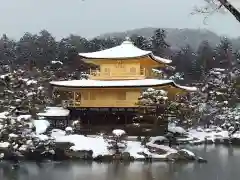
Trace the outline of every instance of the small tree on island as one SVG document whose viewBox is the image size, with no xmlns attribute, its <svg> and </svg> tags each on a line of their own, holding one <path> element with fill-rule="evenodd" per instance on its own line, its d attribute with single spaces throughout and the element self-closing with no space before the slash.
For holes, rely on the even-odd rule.
<svg viewBox="0 0 240 180">
<path fill-rule="evenodd" d="M 119 155 L 123 153 L 123 152 L 127 147 L 126 137 L 127 135 L 125 131 L 120 129 L 114 129 L 111 136 L 106 136 L 104 137 L 106 142 L 108 143 L 108 149 L 113 152 L 114 155 Z"/>
</svg>

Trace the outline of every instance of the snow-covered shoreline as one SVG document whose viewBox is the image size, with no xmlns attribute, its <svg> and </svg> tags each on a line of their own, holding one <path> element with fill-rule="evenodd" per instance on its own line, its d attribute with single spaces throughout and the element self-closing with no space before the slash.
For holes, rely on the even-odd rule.
<svg viewBox="0 0 240 180">
<path fill-rule="evenodd" d="M 152 138 L 144 143 L 141 141 L 136 141 L 128 139 L 123 130 L 114 130 L 110 136 L 98 135 L 92 137 L 76 134 L 74 134 L 73 127 L 68 127 L 64 130 L 56 129 L 49 130 L 50 123 L 46 120 L 33 120 L 30 115 L 10 116 L 6 113 L 1 113 L 1 130 L 0 153 L 2 159 L 11 159 L 13 155 L 25 159 L 52 159 L 56 160 L 67 159 L 99 160 L 125 160 L 130 161 L 134 160 L 145 161 L 153 160 L 157 161 L 188 160 L 198 160 L 197 156 L 187 150 L 183 150 L 169 147 L 168 145 L 158 144 L 158 137 Z M 123 134 L 123 139 L 120 138 Z"/>
<path fill-rule="evenodd" d="M 169 147 L 169 138 L 163 136 L 151 137 L 143 143 L 145 136 L 139 139 L 139 137 L 123 136 L 123 139 L 118 138 L 126 133 L 122 130 L 114 130 L 111 135 L 105 136 L 107 135 L 83 136 L 85 135 L 74 134 L 74 125 L 79 122 L 73 122 L 72 127 L 68 127 L 64 130 L 56 129 L 49 130 L 50 123 L 45 119 L 35 120 L 29 115 L 10 116 L 6 113 L 2 113 L 0 113 L 1 127 L 0 126 L 1 136 L 4 135 L 5 139 L 1 137 L 0 146 L 0 151 L 2 159 L 7 158 L 5 154 L 11 152 L 19 155 L 24 158 L 29 158 L 29 155 L 33 160 L 39 158 L 55 159 L 59 160 L 64 159 L 101 160 L 115 160 L 113 159 L 133 161 L 131 160 L 148 161 L 150 160 L 161 161 L 185 160 L 189 161 L 201 159 L 196 156 L 195 154 L 184 147 L 181 150 L 178 145 L 183 144 L 199 145 L 200 144 L 211 144 L 230 143 L 229 139 L 236 139 L 240 141 L 240 132 L 237 132 L 230 137 L 230 133 L 228 131 L 216 126 L 212 126 L 206 129 L 200 127 L 186 130 L 173 124 L 169 124 L 168 131 L 176 135 L 176 140 L 172 147 Z"/>
</svg>

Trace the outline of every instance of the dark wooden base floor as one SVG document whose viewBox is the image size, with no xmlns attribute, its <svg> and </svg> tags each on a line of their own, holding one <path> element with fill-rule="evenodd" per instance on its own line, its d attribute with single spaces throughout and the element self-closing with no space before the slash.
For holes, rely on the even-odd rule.
<svg viewBox="0 0 240 180">
<path fill-rule="evenodd" d="M 134 120 L 136 116 L 136 112 L 95 112 L 97 111 L 92 112 L 72 111 L 67 119 L 62 118 L 55 119 L 51 119 L 51 123 L 53 128 L 57 128 L 64 129 L 68 126 L 71 126 L 74 120 L 79 120 L 80 122 L 76 129 L 76 133 L 87 135 L 91 135 L 100 133 L 111 134 L 112 130 L 117 129 L 124 129 L 129 136 L 154 136 L 163 135 L 167 130 L 168 122 L 161 121 L 157 124 L 150 118 L 143 119 L 139 120 Z"/>
</svg>

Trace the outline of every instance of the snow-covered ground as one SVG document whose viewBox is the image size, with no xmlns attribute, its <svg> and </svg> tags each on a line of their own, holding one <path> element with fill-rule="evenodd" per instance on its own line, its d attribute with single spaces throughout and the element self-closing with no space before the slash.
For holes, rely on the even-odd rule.
<svg viewBox="0 0 240 180">
<path fill-rule="evenodd" d="M 28 149 L 36 149 L 38 145 L 44 144 L 47 148 L 52 143 L 68 142 L 72 144 L 69 150 L 74 152 L 87 151 L 93 151 L 92 157 L 95 158 L 106 155 L 113 155 L 114 151 L 108 147 L 112 145 L 110 145 L 107 137 L 103 135 L 97 135 L 93 137 L 85 136 L 76 134 L 72 134 L 74 127 L 68 127 L 65 131 L 58 129 L 53 129 L 51 134 L 49 135 L 44 134 L 50 125 L 48 121 L 43 119 L 35 120 L 34 121 L 30 115 L 22 115 L 15 117 L 10 117 L 5 113 L 1 113 L 0 122 L 1 126 L 0 128 L 1 132 L 9 133 L 7 138 L 3 141 L 3 139 L 0 143 L 0 149 L 3 148 L 13 147 L 16 151 L 24 152 Z M 178 153 L 178 150 L 170 147 L 166 145 L 161 145 L 157 144 L 158 137 L 154 138 L 151 138 L 150 141 L 143 145 L 140 141 L 136 141 L 124 139 L 125 145 L 126 145 L 122 152 L 126 152 L 130 154 L 134 159 L 143 160 L 147 157 L 158 160 L 164 160 L 168 159 L 169 155 L 176 154 Z M 115 129 L 112 133 L 114 138 L 114 136 L 118 138 L 126 135 L 125 131 L 119 129 Z M 3 123 L 8 121 L 11 125 L 9 126 Z M 50 151 L 49 147 L 42 151 Z M 190 151 L 189 156 L 193 156 Z M 177 128 L 177 130 L 181 130 L 181 128 Z M 19 147 L 18 143 L 22 143 Z M 53 153 L 54 150 L 52 148 L 51 151 Z M 14 129 L 17 129 L 16 134 Z M 22 139 L 27 139 L 23 142 Z M 12 139 L 15 141 L 8 141 Z M 33 131 L 32 127 L 35 127 Z M 52 110 L 55 108 L 51 108 Z"/>
<path fill-rule="evenodd" d="M 31 125 L 21 132 L 23 133 L 18 134 L 14 132 L 11 127 L 8 136 L 9 139 L 24 138 L 28 138 L 23 146 L 18 146 L 18 140 L 14 144 L 6 139 L 6 140 L 0 142 L 0 148 L 6 148 L 10 146 L 14 146 L 15 150 L 23 151 L 35 145 L 31 137 L 37 137 L 41 143 L 47 144 L 53 140 L 55 142 L 68 142 L 72 144 L 70 150 L 74 152 L 85 151 L 93 151 L 92 157 L 97 158 L 98 156 L 109 155 L 113 155 L 113 151 L 109 147 L 109 143 L 104 135 L 97 135 L 93 137 L 85 136 L 76 134 L 72 134 L 74 127 L 69 127 L 65 129 L 65 131 L 57 129 L 53 129 L 50 135 L 43 134 L 51 124 L 45 119 L 34 120 L 30 115 L 22 115 L 15 117 L 10 117 L 10 122 L 8 114 L 5 112 L 0 113 L 0 114 L 0 130 L 3 131 L 9 130 L 9 126 L 3 123 L 7 120 L 7 118 L 12 127 L 21 127 L 25 124 Z M 140 142 L 130 138 L 124 139 L 126 142 L 126 148 L 121 152 L 127 152 L 135 159 L 146 159 L 146 156 L 155 159 L 161 160 L 165 160 L 172 156 L 170 155 L 178 154 L 180 151 L 186 154 L 190 157 L 195 157 L 194 153 L 186 149 L 179 149 L 171 148 L 165 144 L 161 144 L 162 141 L 169 140 L 165 137 L 159 136 L 157 137 L 151 137 L 149 141 L 144 145 Z M 193 129 L 186 130 L 181 127 L 177 126 L 173 124 L 169 124 L 168 130 L 173 133 L 177 133 L 183 137 L 177 138 L 178 141 L 186 141 L 190 143 L 202 143 L 207 141 L 211 141 L 214 143 L 217 139 L 220 140 L 229 139 L 229 132 L 219 127 L 212 127 L 208 129 L 204 129 L 200 127 Z M 50 116 L 58 115 L 61 113 L 65 115 L 69 113 L 60 108 L 48 107 L 45 115 L 52 115 Z M 116 138 L 127 135 L 123 130 L 119 129 L 115 129 L 112 133 Z M 240 132 L 238 132 L 231 137 L 240 139 Z M 35 126 L 34 133 L 30 128 Z"/>
<path fill-rule="evenodd" d="M 217 140 L 215 139 L 221 139 L 219 140 L 228 139 L 229 137 L 229 132 L 225 130 L 220 129 L 222 128 L 214 129 L 209 128 L 211 129 L 196 128 L 198 129 L 190 129 L 188 132 L 189 137 L 200 141 L 211 140 L 214 142 Z"/>
<path fill-rule="evenodd" d="M 38 137 L 40 141 L 46 142 L 50 139 L 54 139 L 55 142 L 69 142 L 73 144 L 70 148 L 70 150 L 75 152 L 84 151 L 88 151 L 92 150 L 93 154 L 92 157 L 95 158 L 99 156 L 107 155 L 111 155 L 114 153 L 108 149 L 109 145 L 103 135 L 91 136 L 92 137 L 75 134 L 72 134 L 72 127 L 66 128 L 65 131 L 57 129 L 53 129 L 50 136 L 43 134 L 51 124 L 46 120 L 41 119 L 39 120 L 32 120 L 30 115 L 21 115 L 15 118 L 17 122 L 22 121 L 26 121 L 31 124 L 35 126 L 35 133 L 30 134 L 33 137 Z M 154 159 L 162 160 L 166 160 L 170 155 L 178 153 L 179 149 L 170 148 L 169 146 L 158 143 L 164 140 L 167 140 L 167 138 L 160 136 L 156 137 L 151 137 L 149 142 L 146 143 L 146 145 L 142 145 L 141 142 L 134 140 L 126 140 L 126 147 L 122 152 L 127 152 L 135 159 L 144 159 L 148 156 Z M 219 127 L 214 127 L 207 129 L 200 128 L 185 130 L 183 128 L 170 124 L 168 128 L 170 132 L 181 134 L 185 136 L 182 138 L 178 138 L 178 141 L 199 142 L 203 143 L 207 140 L 212 140 L 213 144 L 217 139 L 228 139 L 229 135 L 228 131 L 223 130 Z M 119 129 L 113 130 L 113 134 L 117 137 L 125 135 L 124 131 Z M 5 148 L 10 146 L 10 144 L 7 140 L 6 142 L 2 141 L 0 144 L 0 148 Z M 186 149 L 180 150 L 185 153 L 190 157 L 196 156 L 192 152 Z M 24 146 L 20 147 L 21 151 L 33 144 L 28 140 Z M 1 113 L 0 119 L 6 119 L 7 113 Z M 14 133 L 9 134 L 9 138 L 17 138 Z M 238 138 L 240 137 L 240 133 L 238 132 L 232 137 Z M 2 125 L 1 129 L 5 129 Z M 51 108 L 52 110 L 55 108 Z"/>
<path fill-rule="evenodd" d="M 51 136 L 55 138 L 57 142 L 70 142 L 74 144 L 70 149 L 74 151 L 91 150 L 93 151 L 93 156 L 94 158 L 100 155 L 108 155 L 112 153 L 112 152 L 107 149 L 108 145 L 107 143 L 102 136 L 88 137 L 81 135 L 71 134 L 73 135 L 66 135 L 65 131 L 54 129 Z M 174 149 L 164 145 L 158 145 L 153 143 L 155 142 L 150 142 L 146 145 L 150 146 L 162 149 L 162 150 L 166 151 L 166 153 L 161 155 L 156 153 L 152 153 L 139 142 L 135 141 L 127 141 L 127 147 L 124 151 L 124 152 L 128 152 L 135 159 L 144 159 L 145 157 L 142 153 L 149 155 L 153 158 L 156 159 L 163 159 L 167 158 L 168 155 L 172 153 L 177 153 L 177 150 Z"/>
<path fill-rule="evenodd" d="M 221 141 L 230 139 L 230 135 L 229 131 L 225 130 L 224 131 L 221 127 L 213 126 L 209 127 L 211 128 L 205 128 L 199 127 L 195 128 L 191 128 L 187 130 L 185 130 L 181 127 L 171 124 L 168 126 L 168 130 L 171 132 L 180 134 L 184 136 L 185 137 L 180 137 L 176 139 L 180 142 L 183 141 L 191 143 L 203 143 L 207 141 L 210 143 L 212 142 L 213 143 L 217 141 Z M 240 132 L 237 131 L 232 137 L 233 138 L 239 138 L 240 140 Z"/>
</svg>

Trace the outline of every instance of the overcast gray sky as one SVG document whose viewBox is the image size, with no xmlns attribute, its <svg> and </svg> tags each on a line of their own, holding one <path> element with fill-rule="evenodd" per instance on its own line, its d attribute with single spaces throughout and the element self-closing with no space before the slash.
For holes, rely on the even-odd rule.
<svg viewBox="0 0 240 180">
<path fill-rule="evenodd" d="M 209 29 L 222 35 L 227 35 L 233 37 L 240 36 L 240 24 L 228 13 L 223 15 L 221 14 L 216 14 L 208 19 L 207 25 L 204 25 L 202 16 L 191 16 L 190 14 L 193 9 L 194 5 L 200 5 L 203 0 L 83 0 L 0 0 L 0 34 L 4 33 L 13 38 L 18 38 L 23 35 L 24 32 L 36 33 L 43 29 L 46 29 L 52 33 L 55 37 L 60 38 L 69 35 L 70 33 L 80 35 L 86 37 L 92 37 L 103 33 L 120 31 L 137 28 L 149 27 L 188 28 L 204 28 Z"/>
</svg>

